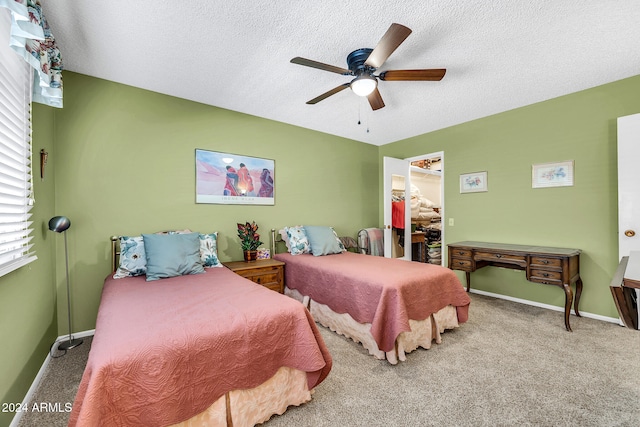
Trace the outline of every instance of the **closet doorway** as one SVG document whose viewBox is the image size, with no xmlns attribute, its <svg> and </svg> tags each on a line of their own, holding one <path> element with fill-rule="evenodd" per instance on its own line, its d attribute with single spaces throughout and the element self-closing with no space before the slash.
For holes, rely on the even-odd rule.
<svg viewBox="0 0 640 427">
<path fill-rule="evenodd" d="M 406 159 L 410 162 L 410 200 L 412 236 L 412 241 L 421 241 L 424 236 L 425 241 L 420 252 L 420 245 L 414 245 L 412 259 L 438 265 L 443 265 L 443 237 L 444 228 L 442 222 L 444 215 L 444 152 L 440 151 Z"/>
<path fill-rule="evenodd" d="M 385 249 L 385 256 L 442 265 L 442 243 L 444 239 L 442 221 L 444 217 L 444 152 L 436 152 L 404 159 L 400 159 L 385 157 L 383 174 Z"/>
</svg>

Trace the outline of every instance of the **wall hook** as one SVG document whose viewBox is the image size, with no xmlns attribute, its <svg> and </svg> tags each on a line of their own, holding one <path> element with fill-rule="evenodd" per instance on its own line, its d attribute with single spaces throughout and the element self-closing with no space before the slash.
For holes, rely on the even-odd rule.
<svg viewBox="0 0 640 427">
<path fill-rule="evenodd" d="M 40 149 L 40 171 L 41 179 L 44 179 L 45 169 L 46 164 L 48 159 L 48 151 L 47 153 L 44 149 Z"/>
</svg>

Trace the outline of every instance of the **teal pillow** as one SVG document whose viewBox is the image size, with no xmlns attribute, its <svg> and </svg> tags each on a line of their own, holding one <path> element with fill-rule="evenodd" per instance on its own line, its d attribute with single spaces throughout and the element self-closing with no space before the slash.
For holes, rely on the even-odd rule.
<svg viewBox="0 0 640 427">
<path fill-rule="evenodd" d="M 200 244 L 199 233 L 189 233 L 187 234 L 142 234 L 144 243 L 147 265 L 146 280 L 151 281 L 183 275 L 205 273 L 200 254 Z"/>
<path fill-rule="evenodd" d="M 333 254 L 337 254 L 345 251 L 344 245 L 339 240 L 334 231 L 331 227 L 319 226 L 304 226 L 304 230 L 311 249 L 311 253 L 315 256 L 319 256 Z"/>
</svg>

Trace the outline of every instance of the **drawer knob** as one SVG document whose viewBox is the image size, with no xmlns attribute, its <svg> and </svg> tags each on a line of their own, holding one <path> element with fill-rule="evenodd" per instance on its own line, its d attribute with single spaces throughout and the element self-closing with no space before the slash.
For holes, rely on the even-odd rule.
<svg viewBox="0 0 640 427">
<path fill-rule="evenodd" d="M 549 273 L 543 273 L 542 275 L 545 277 L 549 277 Z"/>
<path fill-rule="evenodd" d="M 496 254 L 496 256 L 495 254 L 496 258 L 500 258 L 503 256 L 500 254 Z"/>
<path fill-rule="evenodd" d="M 459 251 L 458 254 L 460 255 L 464 255 L 464 252 L 463 251 Z"/>
<path fill-rule="evenodd" d="M 630 237 L 636 236 L 635 235 L 635 231 L 633 230 L 627 230 L 624 232 L 625 236 Z"/>
<path fill-rule="evenodd" d="M 547 260 L 542 260 L 541 263 L 544 264 L 549 264 L 549 261 Z"/>
<path fill-rule="evenodd" d="M 458 261 L 459 266 L 460 265 L 464 265 L 464 262 L 462 261 Z"/>
</svg>

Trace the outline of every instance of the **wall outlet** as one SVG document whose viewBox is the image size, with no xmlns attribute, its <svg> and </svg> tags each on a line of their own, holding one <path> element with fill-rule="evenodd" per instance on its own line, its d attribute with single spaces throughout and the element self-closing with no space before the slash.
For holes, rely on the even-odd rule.
<svg viewBox="0 0 640 427">
<path fill-rule="evenodd" d="M 448 221 L 449 226 L 454 226 L 454 218 L 449 218 L 449 223 Z"/>
</svg>

